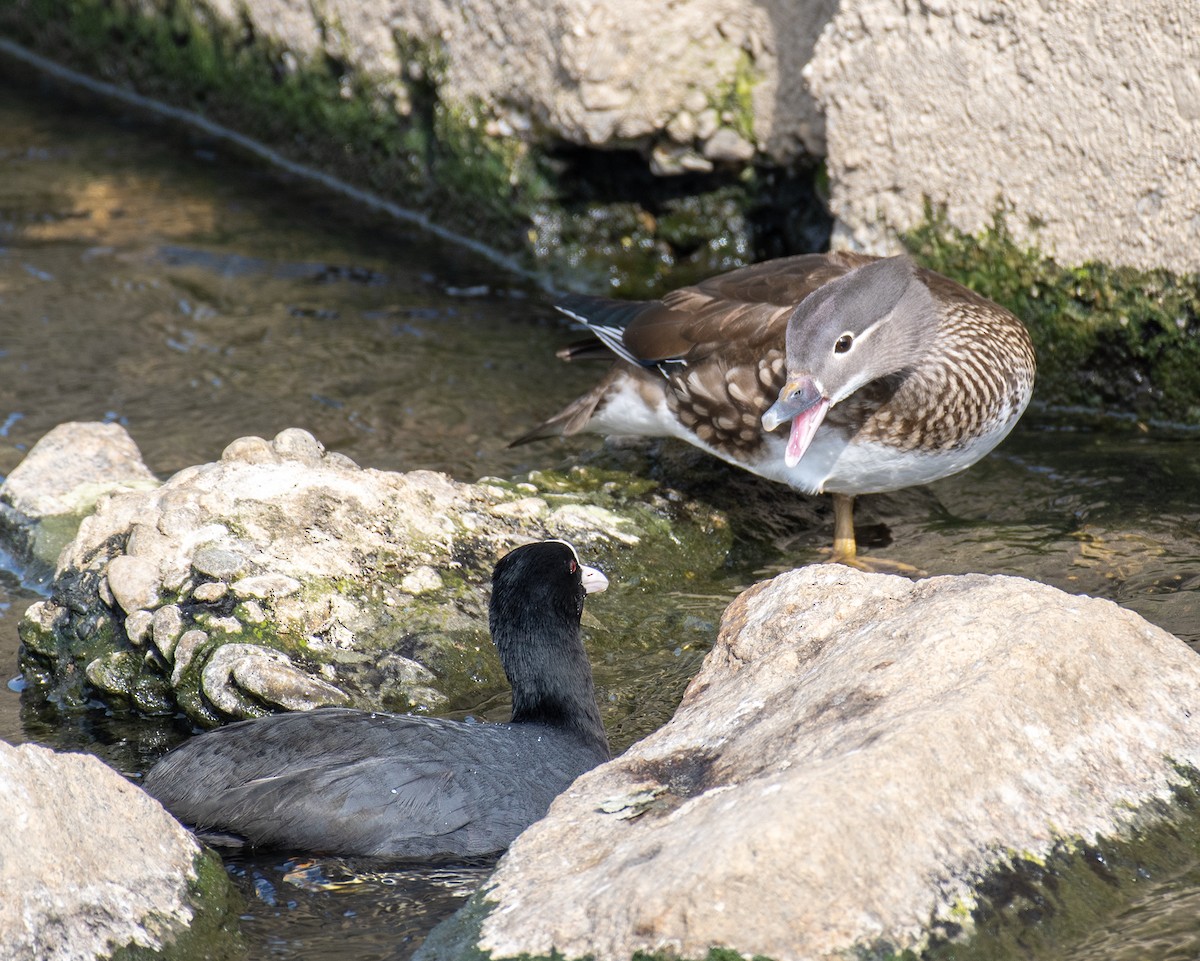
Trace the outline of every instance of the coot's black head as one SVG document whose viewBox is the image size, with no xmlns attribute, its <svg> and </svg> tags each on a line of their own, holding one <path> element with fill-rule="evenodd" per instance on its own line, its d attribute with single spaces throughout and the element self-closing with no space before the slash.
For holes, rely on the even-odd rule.
<svg viewBox="0 0 1200 961">
<path fill-rule="evenodd" d="M 579 622 L 586 594 L 603 591 L 607 586 L 607 578 L 599 571 L 581 564 L 573 546 L 562 540 L 549 540 L 518 547 L 506 555 L 497 563 L 492 576 L 493 591 L 489 615 L 489 626 L 494 633 L 498 617 L 519 618 L 535 609 L 551 609 L 564 618 Z"/>
<path fill-rule="evenodd" d="M 574 729 L 591 738 L 605 738 L 596 705 L 591 671 L 580 635 L 580 620 L 586 595 L 604 590 L 608 581 L 600 571 L 581 564 L 573 547 L 564 541 L 552 540 L 517 547 L 498 562 L 493 573 L 489 625 L 503 666 L 513 690 L 513 722 L 545 723 Z"/>
</svg>

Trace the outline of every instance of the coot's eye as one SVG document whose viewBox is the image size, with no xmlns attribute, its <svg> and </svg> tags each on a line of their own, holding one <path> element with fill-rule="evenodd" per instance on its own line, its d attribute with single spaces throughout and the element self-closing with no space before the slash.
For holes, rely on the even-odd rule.
<svg viewBox="0 0 1200 961">
<path fill-rule="evenodd" d="M 577 565 L 574 559 L 569 561 L 569 573 L 574 574 L 577 570 Z"/>
<path fill-rule="evenodd" d="M 851 348 L 853 341 L 853 336 L 849 333 L 844 333 L 837 340 L 834 347 L 835 353 L 845 353 Z"/>
</svg>

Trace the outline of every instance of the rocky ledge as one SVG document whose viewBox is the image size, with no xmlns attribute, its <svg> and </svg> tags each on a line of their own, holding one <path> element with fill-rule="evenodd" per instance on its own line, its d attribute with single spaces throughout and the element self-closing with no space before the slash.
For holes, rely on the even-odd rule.
<svg viewBox="0 0 1200 961">
<path fill-rule="evenodd" d="M 203 726 L 268 712 L 348 703 L 370 709 L 427 710 L 443 705 L 449 688 L 502 677 L 485 626 L 490 573 L 496 559 L 521 542 L 551 537 L 568 539 L 590 560 L 603 564 L 622 551 L 652 557 L 656 544 L 721 563 L 727 545 L 705 518 L 693 517 L 652 490 L 636 498 L 581 474 L 573 482 L 542 474 L 521 482 L 486 480 L 469 485 L 427 470 L 402 474 L 360 468 L 343 455 L 327 452 L 308 432 L 290 428 L 270 441 L 250 436 L 231 443 L 218 462 L 187 468 L 151 490 L 119 483 L 101 498 L 58 558 L 48 599 L 31 605 L 20 625 L 25 678 L 68 707 L 98 696 L 111 705 L 153 714 L 183 712 Z M 101 424 L 63 425 L 36 446 L 0 490 L 0 502 L 24 519 L 12 547 L 39 542 L 38 491 L 53 490 L 63 447 L 95 454 L 101 468 L 111 460 L 109 442 L 136 452 L 124 430 Z M 117 475 L 142 478 L 127 458 Z M 46 517 L 61 527 L 57 498 Z M 78 466 L 62 484 L 80 484 Z"/>
</svg>

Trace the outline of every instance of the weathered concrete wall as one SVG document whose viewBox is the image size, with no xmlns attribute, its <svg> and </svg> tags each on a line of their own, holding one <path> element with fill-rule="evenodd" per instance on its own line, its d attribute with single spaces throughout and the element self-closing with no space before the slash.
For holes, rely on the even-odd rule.
<svg viewBox="0 0 1200 961">
<path fill-rule="evenodd" d="M 446 0 L 407 0 L 367 6 L 348 0 L 315 5 L 297 0 L 205 0 L 229 20 L 243 10 L 255 29 L 303 55 L 323 51 L 380 77 L 396 76 L 396 106 L 405 110 L 404 78 L 415 69 L 402 48 L 410 40 L 444 57 L 443 99 L 485 107 L 487 132 L 594 146 L 637 145 L 659 174 L 712 169 L 713 163 L 789 162 L 804 154 L 827 157 L 836 244 L 883 252 L 897 247 L 896 235 L 923 221 L 927 200 L 946 209 L 948 223 L 972 233 L 987 226 L 998 207 L 1009 210 L 1013 234 L 1070 264 L 1089 260 L 1190 273 L 1200 265 L 1200 48 L 1195 3 L 1159 0 L 1136 4 L 986 0 L 912 4 L 897 0 L 692 0 L 682 3 L 604 0 L 587 3 L 497 0 L 465 6 Z"/>
<path fill-rule="evenodd" d="M 839 220 L 834 243 L 879 250 L 891 246 L 890 232 L 916 226 L 924 217 L 925 198 L 946 206 L 949 223 L 972 232 L 988 225 L 1000 201 L 1012 211 L 1007 221 L 1015 236 L 1070 264 L 1094 259 L 1114 264 L 1192 272 L 1200 265 L 1200 5 L 1178 0 L 1150 0 L 1135 4 L 1025 0 L 929 0 L 918 5 L 896 0 L 844 0 L 818 43 L 807 74 L 826 118 L 832 211 Z"/>
</svg>

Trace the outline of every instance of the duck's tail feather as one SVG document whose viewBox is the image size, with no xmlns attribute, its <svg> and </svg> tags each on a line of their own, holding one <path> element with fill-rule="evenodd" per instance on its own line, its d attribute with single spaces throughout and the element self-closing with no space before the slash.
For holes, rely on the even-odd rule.
<svg viewBox="0 0 1200 961">
<path fill-rule="evenodd" d="M 583 430 L 591 419 L 598 405 L 609 385 L 609 378 L 605 378 L 601 383 L 569 404 L 561 411 L 509 443 L 508 447 L 515 447 L 534 441 L 560 436 L 570 436 Z"/>
</svg>

